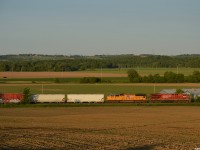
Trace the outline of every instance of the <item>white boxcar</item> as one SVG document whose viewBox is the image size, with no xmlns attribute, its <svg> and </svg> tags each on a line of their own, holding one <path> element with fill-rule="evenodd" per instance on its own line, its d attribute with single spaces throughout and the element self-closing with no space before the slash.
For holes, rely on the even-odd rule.
<svg viewBox="0 0 200 150">
<path fill-rule="evenodd" d="M 104 94 L 68 94 L 67 97 L 67 102 L 70 103 L 103 103 L 104 101 Z"/>
<path fill-rule="evenodd" d="M 37 103 L 61 103 L 65 102 L 65 94 L 34 94 L 36 95 L 32 95 L 32 102 Z"/>
</svg>

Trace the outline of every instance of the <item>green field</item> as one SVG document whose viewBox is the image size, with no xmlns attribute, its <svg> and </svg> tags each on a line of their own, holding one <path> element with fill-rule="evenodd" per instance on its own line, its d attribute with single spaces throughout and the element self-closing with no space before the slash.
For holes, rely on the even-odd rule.
<svg viewBox="0 0 200 150">
<path fill-rule="evenodd" d="M 85 94 L 83 93 L 91 94 L 96 93 L 108 95 L 111 94 L 118 94 L 125 93 L 129 94 L 138 93 L 144 93 L 149 94 L 158 92 L 163 89 L 170 88 L 180 89 L 181 88 L 200 88 L 200 86 L 196 86 L 192 87 L 185 83 L 184 86 L 179 86 L 179 84 L 173 84 L 173 86 L 168 85 L 164 86 L 159 84 L 132 84 L 128 83 L 129 81 L 127 77 L 105 77 L 107 78 L 102 78 L 103 82 L 96 84 L 79 84 L 80 78 L 35 78 L 13 79 L 8 78 L 4 79 L 0 79 L 0 93 L 21 93 L 25 87 L 29 87 L 32 93 L 38 93 L 38 94 L 42 93 L 51 94 L 55 93 L 62 94 L 60 93 L 67 94 Z M 139 68 L 135 68 L 139 73 L 145 75 L 158 73 L 162 75 L 165 71 L 171 71 L 181 73 L 187 75 L 191 74 L 195 70 L 200 70 L 199 68 L 141 68 L 137 67 Z M 91 71 L 86 71 L 84 72 L 117 73 L 126 73 L 128 69 L 127 68 L 117 69 L 106 69 L 98 69 Z M 59 80 L 59 84 L 57 81 L 55 80 Z M 120 82 L 122 84 L 116 84 Z"/>
<path fill-rule="evenodd" d="M 150 84 L 143 85 L 137 84 L 1 84 L 0 87 L 0 92 L 3 93 L 21 93 L 25 87 L 26 87 L 30 88 L 31 92 L 31 93 L 40 94 L 42 93 L 47 94 L 97 94 L 103 94 L 107 95 L 112 94 L 119 94 L 124 93 L 128 94 L 141 93 L 152 94 L 150 93 L 158 92 L 163 89 L 169 88 L 173 88 L 177 89 L 182 88 L 200 88 L 199 86 L 193 86 L 195 87 L 185 85 L 183 86 L 179 86 L 179 84 L 171 86 L 166 85 L 166 86 L 161 85 L 157 84 L 154 85 Z"/>
<path fill-rule="evenodd" d="M 5 84 L 27 84 L 36 83 L 34 84 L 40 83 L 38 84 L 45 83 L 80 83 L 80 79 L 82 78 L 22 78 L 24 79 L 20 78 L 6 78 L 4 79 L 0 79 L 0 83 Z M 129 81 L 130 80 L 126 77 L 105 77 L 103 78 L 102 79 L 102 83 L 128 83 Z"/>
</svg>

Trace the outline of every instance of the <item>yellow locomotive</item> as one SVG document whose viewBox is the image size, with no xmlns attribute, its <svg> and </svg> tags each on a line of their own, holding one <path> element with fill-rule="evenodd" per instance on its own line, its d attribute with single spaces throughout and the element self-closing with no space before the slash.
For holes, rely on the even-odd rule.
<svg viewBox="0 0 200 150">
<path fill-rule="evenodd" d="M 106 97 L 106 101 L 109 102 L 117 102 L 121 103 L 126 102 L 135 102 L 139 103 L 137 102 L 143 103 L 147 102 L 147 98 L 146 94 L 119 94 L 117 95 L 109 95 Z"/>
</svg>

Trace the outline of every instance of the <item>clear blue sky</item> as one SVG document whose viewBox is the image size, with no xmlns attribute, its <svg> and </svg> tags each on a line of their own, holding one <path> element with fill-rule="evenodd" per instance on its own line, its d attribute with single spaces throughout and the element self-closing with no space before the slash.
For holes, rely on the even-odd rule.
<svg viewBox="0 0 200 150">
<path fill-rule="evenodd" d="M 24 54 L 28 53 L 39 54 L 55 54 L 72 55 L 76 54 L 83 55 L 106 54 L 163 54 L 167 55 L 180 54 L 200 54 L 200 0 L 0 0 L 0 54 Z"/>
</svg>

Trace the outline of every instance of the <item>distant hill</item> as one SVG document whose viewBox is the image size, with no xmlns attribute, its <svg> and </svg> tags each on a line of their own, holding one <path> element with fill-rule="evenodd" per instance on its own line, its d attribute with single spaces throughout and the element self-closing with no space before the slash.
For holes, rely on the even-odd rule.
<svg viewBox="0 0 200 150">
<path fill-rule="evenodd" d="M 161 57 L 178 58 L 195 58 L 200 57 L 200 54 L 190 54 L 176 55 L 172 56 L 162 55 L 142 54 L 138 55 L 130 54 L 112 55 L 96 55 L 92 56 L 74 55 L 69 55 L 71 56 L 65 55 L 51 55 L 33 54 L 22 54 L 14 55 L 10 54 L 12 55 L 0 55 L 0 61 L 18 60 L 29 60 L 27 61 L 36 60 L 56 60 L 73 59 L 78 59 L 82 58 L 87 59 L 94 59 L 111 58 L 121 58 L 132 57 L 149 57 L 154 58 Z"/>
<path fill-rule="evenodd" d="M 0 59 L 2 62 L 2 60 L 6 61 L 11 60 L 58 60 L 71 58 L 69 56 L 59 55 L 49 55 L 33 54 L 20 54 L 18 55 L 0 55 Z"/>
</svg>

